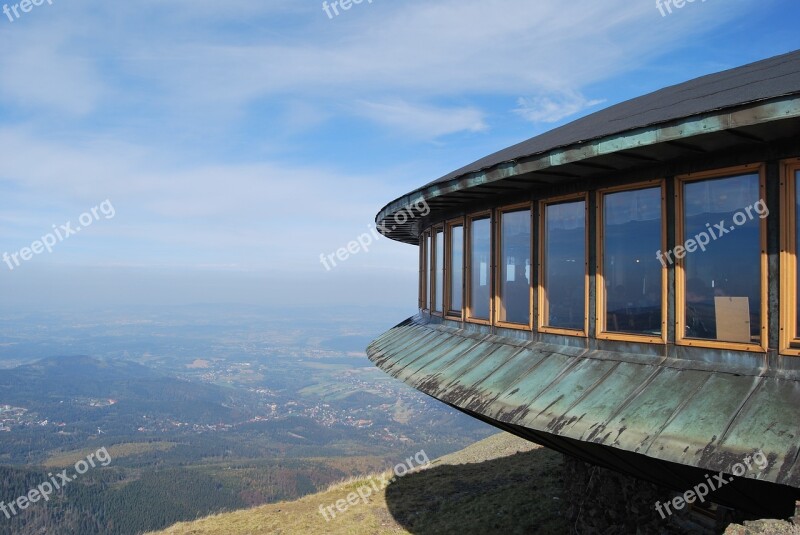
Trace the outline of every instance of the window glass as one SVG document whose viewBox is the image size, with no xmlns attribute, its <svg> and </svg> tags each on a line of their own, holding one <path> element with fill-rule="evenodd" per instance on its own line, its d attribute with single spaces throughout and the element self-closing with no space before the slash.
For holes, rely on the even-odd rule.
<svg viewBox="0 0 800 535">
<path fill-rule="evenodd" d="M 431 272 L 433 268 L 431 261 L 431 254 L 432 250 L 431 245 L 431 238 L 430 233 L 427 233 L 425 239 L 425 255 L 426 275 L 426 279 L 425 283 L 426 287 L 426 309 L 431 310 L 433 296 L 432 289 L 432 279 Z"/>
<path fill-rule="evenodd" d="M 425 275 L 426 271 L 425 258 L 425 236 L 421 234 L 419 242 L 419 258 L 420 268 L 418 285 L 419 287 L 419 308 L 425 308 Z"/>
<path fill-rule="evenodd" d="M 683 185 L 684 211 L 683 215 L 685 256 L 684 260 L 686 313 L 686 337 L 737 342 L 756 342 L 760 341 L 761 279 L 761 261 L 760 218 L 756 210 L 759 205 L 759 176 L 755 174 L 689 182 Z M 690 246 L 690 239 L 703 246 Z M 675 255 L 684 254 L 676 248 Z"/>
<path fill-rule="evenodd" d="M 450 312 L 460 315 L 463 305 L 463 226 L 459 225 L 450 227 L 450 272 L 449 276 L 450 282 L 449 290 L 450 300 Z"/>
<path fill-rule="evenodd" d="M 605 284 L 605 331 L 612 332 L 654 335 L 660 335 L 662 319 L 662 266 L 655 253 L 662 248 L 662 226 L 661 187 L 611 193 L 603 195 L 603 277 Z"/>
<path fill-rule="evenodd" d="M 442 230 L 435 230 L 435 251 L 434 256 L 435 272 L 434 292 L 435 290 L 434 311 L 437 312 L 442 312 L 444 281 L 444 234 Z"/>
<path fill-rule="evenodd" d="M 530 251 L 531 233 L 531 210 L 511 211 L 501 215 L 501 249 L 499 259 L 499 266 L 500 272 L 498 294 L 500 299 L 499 320 L 510 323 L 529 324 L 530 308 L 531 255 Z"/>
<path fill-rule="evenodd" d="M 469 247 L 470 255 L 470 317 L 488 321 L 490 317 L 491 283 L 491 220 L 487 218 L 472 220 L 470 226 L 470 243 Z"/>
<path fill-rule="evenodd" d="M 543 325 L 551 327 L 583 330 L 585 325 L 585 241 L 586 237 L 585 201 L 579 201 L 548 205 L 544 209 L 543 285 L 544 295 Z"/>
</svg>

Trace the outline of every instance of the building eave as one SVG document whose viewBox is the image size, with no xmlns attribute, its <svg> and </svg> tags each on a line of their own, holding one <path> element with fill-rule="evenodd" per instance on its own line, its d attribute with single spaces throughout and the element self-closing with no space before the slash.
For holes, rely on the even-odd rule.
<svg viewBox="0 0 800 535">
<path fill-rule="evenodd" d="M 394 218 L 399 212 L 418 213 L 417 207 L 426 203 L 434 212 L 469 204 L 476 196 L 484 199 L 516 190 L 523 191 L 582 179 L 590 176 L 593 169 L 605 172 L 636 166 L 658 165 L 690 156 L 702 150 L 702 143 L 712 145 L 717 150 L 763 144 L 774 140 L 770 129 L 778 123 L 789 125 L 786 130 L 790 132 L 800 131 L 800 95 L 793 94 L 706 113 L 554 148 L 542 153 L 527 155 L 479 170 L 466 173 L 445 181 L 437 181 L 417 189 L 387 204 L 376 216 L 376 223 L 384 235 L 397 241 L 412 244 L 418 243 L 422 220 L 418 218 Z M 626 159 L 627 166 L 620 166 L 620 158 Z M 776 135 L 783 136 L 782 129 Z"/>
</svg>

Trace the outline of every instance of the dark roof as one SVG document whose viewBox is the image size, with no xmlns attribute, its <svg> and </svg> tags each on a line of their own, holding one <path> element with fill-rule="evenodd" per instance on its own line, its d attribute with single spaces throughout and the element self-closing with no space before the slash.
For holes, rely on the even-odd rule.
<svg viewBox="0 0 800 535">
<path fill-rule="evenodd" d="M 386 237 L 405 243 L 416 244 L 427 217 L 408 217 L 409 213 L 416 215 L 420 201 L 426 201 L 431 214 L 439 214 L 441 210 L 453 211 L 478 199 L 487 200 L 495 196 L 527 195 L 535 190 L 575 181 L 601 178 L 601 176 L 679 161 L 699 154 L 729 152 L 790 144 L 800 136 L 800 50 L 734 69 L 702 77 L 615 105 L 493 154 L 412 191 L 388 203 L 376 216 L 376 223 Z"/>
<path fill-rule="evenodd" d="M 496 165 L 559 148 L 640 128 L 714 111 L 793 94 L 800 93 L 800 50 L 728 70 L 705 76 L 617 104 L 490 155 L 432 182 L 428 185 L 444 182 L 471 173 L 490 168 Z"/>
</svg>

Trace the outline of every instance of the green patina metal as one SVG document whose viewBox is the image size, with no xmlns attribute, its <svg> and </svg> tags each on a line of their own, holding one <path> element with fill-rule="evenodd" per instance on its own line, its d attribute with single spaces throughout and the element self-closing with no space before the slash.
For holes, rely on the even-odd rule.
<svg viewBox="0 0 800 535">
<path fill-rule="evenodd" d="M 384 371 L 423 392 L 463 410 L 500 422 L 580 441 L 622 449 L 656 459 L 714 471 L 727 471 L 747 455 L 761 450 L 771 462 L 763 472 L 754 466 L 743 477 L 800 488 L 800 466 L 798 462 L 800 383 L 792 377 L 761 376 L 756 369 L 752 374 L 725 373 L 672 359 L 513 340 L 492 335 L 473 334 L 414 317 L 384 334 L 368 347 L 368 357 Z"/>
</svg>

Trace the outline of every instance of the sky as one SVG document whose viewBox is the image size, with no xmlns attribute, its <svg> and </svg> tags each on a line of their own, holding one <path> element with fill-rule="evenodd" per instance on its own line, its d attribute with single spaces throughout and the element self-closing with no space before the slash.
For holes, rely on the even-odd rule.
<svg viewBox="0 0 800 535">
<path fill-rule="evenodd" d="M 677 83 L 800 48 L 800 4 L 794 0 L 705 0 L 659 8 L 654 0 L 364 0 L 345 9 L 315 0 L 133 0 L 129 2 L 38 0 L 39 6 L 12 0 L 0 16 L 0 256 L 0 309 L 226 303 L 285 305 L 395 305 L 413 310 L 416 305 L 417 248 L 382 238 L 328 270 L 320 259 L 374 229 L 374 215 L 390 201 L 465 164 L 602 108 Z"/>
</svg>

